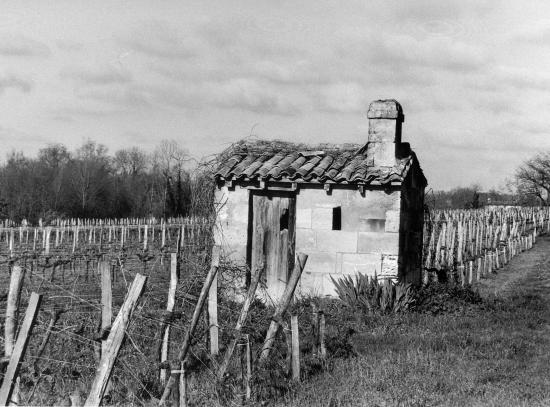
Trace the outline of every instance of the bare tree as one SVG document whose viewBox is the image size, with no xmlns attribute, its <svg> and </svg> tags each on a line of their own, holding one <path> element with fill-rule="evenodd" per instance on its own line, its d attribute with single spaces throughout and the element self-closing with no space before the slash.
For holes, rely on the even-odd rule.
<svg viewBox="0 0 550 407">
<path fill-rule="evenodd" d="M 48 146 L 39 150 L 38 157 L 38 162 L 41 174 L 44 178 L 43 183 L 48 186 L 48 196 L 51 192 L 51 197 L 47 196 L 44 196 L 43 201 L 48 201 L 49 210 L 54 212 L 58 210 L 60 205 L 66 172 L 67 165 L 70 160 L 70 154 L 65 146 L 61 144 L 49 144 Z"/>
<path fill-rule="evenodd" d="M 174 202 L 174 197 L 171 189 L 176 184 L 181 185 L 185 164 L 192 161 L 187 150 L 182 147 L 174 140 L 162 140 L 153 153 L 152 158 L 153 167 L 152 172 L 162 176 L 157 178 L 163 185 L 157 185 L 157 190 L 161 191 L 163 204 L 162 209 L 163 216 L 167 216 L 167 204 L 169 201 Z"/>
<path fill-rule="evenodd" d="M 116 152 L 113 161 L 115 172 L 121 175 L 125 175 L 136 176 L 146 170 L 149 160 L 147 153 L 137 147 L 133 147 L 126 149 L 122 149 Z"/>
<path fill-rule="evenodd" d="M 179 145 L 179 143 L 174 140 L 162 140 L 158 146 L 155 149 L 153 153 L 153 163 L 156 168 L 166 176 L 174 177 L 183 170 L 185 164 L 191 160 L 188 151 Z"/>
<path fill-rule="evenodd" d="M 517 193 L 524 198 L 534 198 L 544 205 L 549 205 L 550 201 L 550 152 L 544 152 L 533 157 L 524 162 L 518 169 L 515 174 Z"/>
<path fill-rule="evenodd" d="M 71 161 L 71 183 L 74 193 L 78 200 L 81 213 L 81 216 L 93 216 L 94 206 L 97 210 L 98 204 L 104 204 L 105 197 L 104 197 L 109 179 L 110 161 L 107 155 L 107 148 L 103 145 L 89 140 L 77 150 L 75 156 Z"/>
</svg>

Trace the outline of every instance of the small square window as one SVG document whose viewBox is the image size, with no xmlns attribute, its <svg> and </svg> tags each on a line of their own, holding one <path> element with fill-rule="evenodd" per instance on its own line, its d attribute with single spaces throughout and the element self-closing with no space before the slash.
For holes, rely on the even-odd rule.
<svg viewBox="0 0 550 407">
<path fill-rule="evenodd" d="M 332 211 L 332 230 L 341 230 L 341 207 L 334 207 Z"/>
</svg>

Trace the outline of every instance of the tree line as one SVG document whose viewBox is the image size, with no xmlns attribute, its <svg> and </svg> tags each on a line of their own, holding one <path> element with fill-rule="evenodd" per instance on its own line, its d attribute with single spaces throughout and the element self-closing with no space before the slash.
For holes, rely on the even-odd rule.
<svg viewBox="0 0 550 407">
<path fill-rule="evenodd" d="M 12 151 L 0 167 L 0 218 L 7 218 L 18 222 L 24 219 L 34 224 L 41 218 L 46 221 L 57 218 L 110 218 L 143 217 L 208 216 L 212 214 L 214 185 L 209 166 L 193 162 L 187 150 L 173 140 L 162 140 L 151 153 L 136 146 L 125 148 L 110 154 L 106 146 L 92 140 L 88 140 L 72 152 L 62 144 L 50 144 L 40 149 L 35 157 L 29 157 L 18 151 Z M 528 159 L 518 168 L 513 178 L 507 182 L 507 191 L 490 190 L 484 193 L 478 185 L 456 188 L 446 191 L 427 191 L 425 204 L 432 209 L 464 209 L 481 207 L 493 203 L 535 206 L 550 204 L 550 152 L 543 152 Z"/>
<path fill-rule="evenodd" d="M 187 151 L 175 141 L 164 140 L 150 153 L 138 147 L 128 147 L 109 154 L 107 147 L 89 139 L 75 150 L 70 152 L 64 144 L 52 144 L 40 149 L 36 157 L 29 157 L 18 151 L 9 153 L 4 164 L 0 166 L 0 218 L 8 218 L 15 221 L 25 220 L 35 224 L 40 218 L 46 221 L 56 218 L 109 218 L 142 217 L 206 216 L 211 213 L 213 200 L 213 184 L 207 166 L 194 164 Z"/>
<path fill-rule="evenodd" d="M 550 206 L 550 152 L 541 152 L 526 160 L 517 168 L 512 178 L 506 181 L 505 191 L 493 189 L 485 191 L 477 184 L 465 187 L 459 187 L 444 191 L 429 191 L 426 195 L 426 203 L 430 209 L 474 209 L 493 204 L 501 204 L 521 206 Z"/>
</svg>

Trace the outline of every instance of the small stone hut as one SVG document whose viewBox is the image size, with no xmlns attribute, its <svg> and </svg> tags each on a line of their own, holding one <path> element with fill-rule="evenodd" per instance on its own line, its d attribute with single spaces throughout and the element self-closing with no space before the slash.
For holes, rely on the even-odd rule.
<svg viewBox="0 0 550 407">
<path fill-rule="evenodd" d="M 427 183 L 417 159 L 409 144 L 401 142 L 401 133 L 404 117 L 401 105 L 396 100 L 379 100 L 371 103 L 367 114 L 369 122 L 368 137 L 364 145 L 324 145 L 312 146 L 282 142 L 241 142 L 221 153 L 215 176 L 217 187 L 215 196 L 217 211 L 216 243 L 222 247 L 224 255 L 252 269 L 264 258 L 265 267 L 264 282 L 270 297 L 275 298 L 281 294 L 294 265 L 296 252 L 303 252 L 309 255 L 298 289 L 298 293 L 318 295 L 334 295 L 334 288 L 330 278 L 361 273 L 382 278 L 398 279 L 415 284 L 421 284 L 424 194 Z"/>
</svg>

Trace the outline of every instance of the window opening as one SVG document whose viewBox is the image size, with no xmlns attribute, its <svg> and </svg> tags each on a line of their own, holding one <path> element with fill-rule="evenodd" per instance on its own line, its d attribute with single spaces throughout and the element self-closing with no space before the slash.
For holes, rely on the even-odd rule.
<svg viewBox="0 0 550 407">
<path fill-rule="evenodd" d="M 288 209 L 284 209 L 282 214 L 280 218 L 280 231 L 287 230 L 288 230 L 289 224 L 289 213 Z"/>
<path fill-rule="evenodd" d="M 332 230 L 341 230 L 341 208 L 340 206 L 338 207 L 334 207 L 332 211 Z"/>
</svg>

